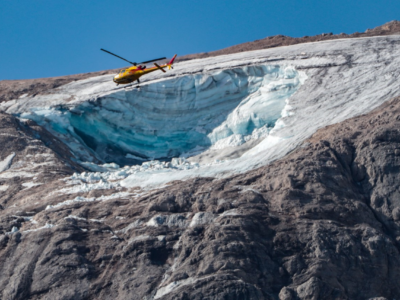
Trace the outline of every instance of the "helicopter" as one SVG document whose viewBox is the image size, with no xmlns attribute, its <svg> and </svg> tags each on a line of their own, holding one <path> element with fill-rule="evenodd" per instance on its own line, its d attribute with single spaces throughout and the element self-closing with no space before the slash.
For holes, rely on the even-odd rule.
<svg viewBox="0 0 400 300">
<path fill-rule="evenodd" d="M 140 82 L 139 78 L 144 75 L 155 71 L 159 70 L 165 73 L 164 67 L 165 68 L 171 69 L 175 59 L 177 55 L 175 54 L 171 60 L 167 63 L 162 65 L 155 63 L 155 61 L 160 61 L 158 60 L 166 59 L 166 57 L 159 58 L 139 63 L 129 61 L 111 52 L 101 48 L 100 50 L 110 54 L 119 58 L 133 65 L 134 66 L 124 69 L 120 70 L 118 74 L 114 76 L 113 80 L 117 85 L 122 84 L 127 84 L 131 83 L 135 81 L 139 84 Z M 154 62 L 154 66 L 155 67 L 147 68 L 144 64 Z"/>
</svg>

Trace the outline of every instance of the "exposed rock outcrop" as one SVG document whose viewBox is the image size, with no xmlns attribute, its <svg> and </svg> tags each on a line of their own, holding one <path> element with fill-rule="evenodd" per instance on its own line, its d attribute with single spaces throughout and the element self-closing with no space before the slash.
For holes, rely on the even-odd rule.
<svg viewBox="0 0 400 300">
<path fill-rule="evenodd" d="M 138 197 L 121 197 L 103 201 L 81 202 L 45 209 L 46 202 L 32 209 L 32 202 L 19 203 L 19 208 L 10 206 L 2 197 L 0 248 L 0 287 L 2 299 L 293 299 L 365 299 L 377 297 L 395 298 L 400 295 L 399 277 L 400 273 L 400 204 L 397 183 L 400 178 L 400 98 L 383 105 L 368 115 L 357 117 L 319 131 L 301 147 L 283 159 L 254 171 L 224 179 L 205 178 L 173 183 L 169 186 Z M 21 149 L 13 148 L 17 159 Z M 0 158 L 4 159 L 10 152 L 2 153 Z M 36 190 L 31 192 L 31 196 L 41 192 Z"/>
<path fill-rule="evenodd" d="M 0 201 L 0 215 L 2 209 L 9 207 L 16 207 L 23 206 L 27 203 L 36 203 L 38 207 L 42 207 L 42 202 L 43 198 L 52 192 L 55 187 L 61 186 L 57 181 L 76 172 L 81 172 L 85 170 L 71 159 L 72 155 L 69 149 L 55 137 L 34 122 L 28 120 L 22 122 L 13 116 L 0 112 L 0 168 Z M 10 224 L 3 228 L 3 231 L 9 231 L 14 224 Z"/>
</svg>

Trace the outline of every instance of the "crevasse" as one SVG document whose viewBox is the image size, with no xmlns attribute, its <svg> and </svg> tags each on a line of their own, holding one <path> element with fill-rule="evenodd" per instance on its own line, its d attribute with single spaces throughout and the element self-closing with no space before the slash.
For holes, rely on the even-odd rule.
<svg viewBox="0 0 400 300">
<path fill-rule="evenodd" d="M 189 75 L 144 85 L 139 89 L 121 90 L 69 107 L 34 108 L 20 116 L 34 120 L 49 130 L 67 144 L 79 161 L 93 161 L 93 157 L 102 162 L 115 162 L 119 164 L 133 164 L 151 159 L 167 159 L 187 153 L 198 153 L 213 146 L 217 149 L 229 146 L 237 146 L 249 140 L 265 136 L 281 116 L 286 101 L 300 86 L 299 74 L 293 67 L 261 65 L 219 71 L 209 74 Z"/>
</svg>

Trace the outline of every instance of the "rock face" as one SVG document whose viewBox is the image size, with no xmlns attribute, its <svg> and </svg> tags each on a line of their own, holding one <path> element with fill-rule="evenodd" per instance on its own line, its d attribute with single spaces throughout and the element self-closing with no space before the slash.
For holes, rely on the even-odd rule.
<svg viewBox="0 0 400 300">
<path fill-rule="evenodd" d="M 41 200 L 37 193 L 32 197 L 32 191 L 40 191 L 40 195 L 45 195 L 55 188 L 50 183 L 54 181 L 77 172 L 83 172 L 83 168 L 70 159 L 72 156 L 68 148 L 52 135 L 44 129 L 31 121 L 22 122 L 11 115 L 5 114 L 0 112 L 0 127 L 1 129 L 0 138 L 0 210 L 14 205 L 22 205 L 26 202 L 35 202 Z"/>
<path fill-rule="evenodd" d="M 319 131 L 301 147 L 283 159 L 254 171 L 224 179 L 201 178 L 172 183 L 167 187 L 136 197 L 116 197 L 103 201 L 74 202 L 63 205 L 45 208 L 46 204 L 56 200 L 37 187 L 32 187 L 28 197 L 37 197 L 41 205 L 21 200 L 22 196 L 7 191 L 1 192 L 0 231 L 0 283 L 1 299 L 366 299 L 378 297 L 395 298 L 400 295 L 400 203 L 397 183 L 400 178 L 400 97 L 383 105 L 368 115 L 357 117 Z M 11 117 L 2 115 L 2 128 L 6 127 L 8 134 L 19 135 L 12 164 L 21 163 L 28 150 L 26 144 L 33 142 L 34 131 L 25 128 Z M 71 173 L 75 167 L 63 154 L 63 149 L 49 149 L 57 158 L 60 170 Z M 55 174 L 53 178 L 40 178 L 53 185 L 60 182 Z M 42 131 L 42 140 L 35 146 L 40 148 L 46 139 Z M 0 159 L 4 162 L 8 158 L 2 151 Z M 2 186 L 14 184 L 2 179 Z"/>
</svg>

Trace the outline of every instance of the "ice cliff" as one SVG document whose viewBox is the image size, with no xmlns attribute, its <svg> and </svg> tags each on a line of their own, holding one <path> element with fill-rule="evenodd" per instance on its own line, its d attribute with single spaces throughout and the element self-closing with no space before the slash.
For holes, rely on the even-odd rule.
<svg viewBox="0 0 400 300">
<path fill-rule="evenodd" d="M 45 127 L 67 144 L 74 152 L 77 158 L 82 161 L 91 160 L 91 155 L 103 162 L 116 162 L 120 164 L 134 164 L 135 160 L 170 159 L 192 151 L 200 152 L 219 142 L 225 141 L 239 145 L 252 138 L 258 138 L 268 133 L 280 117 L 286 100 L 297 90 L 301 83 L 299 74 L 293 67 L 286 67 L 261 65 L 217 71 L 209 74 L 188 75 L 146 85 L 139 89 L 121 90 L 72 106 L 35 107 L 26 112 L 19 114 L 20 117 L 33 120 Z"/>
</svg>

